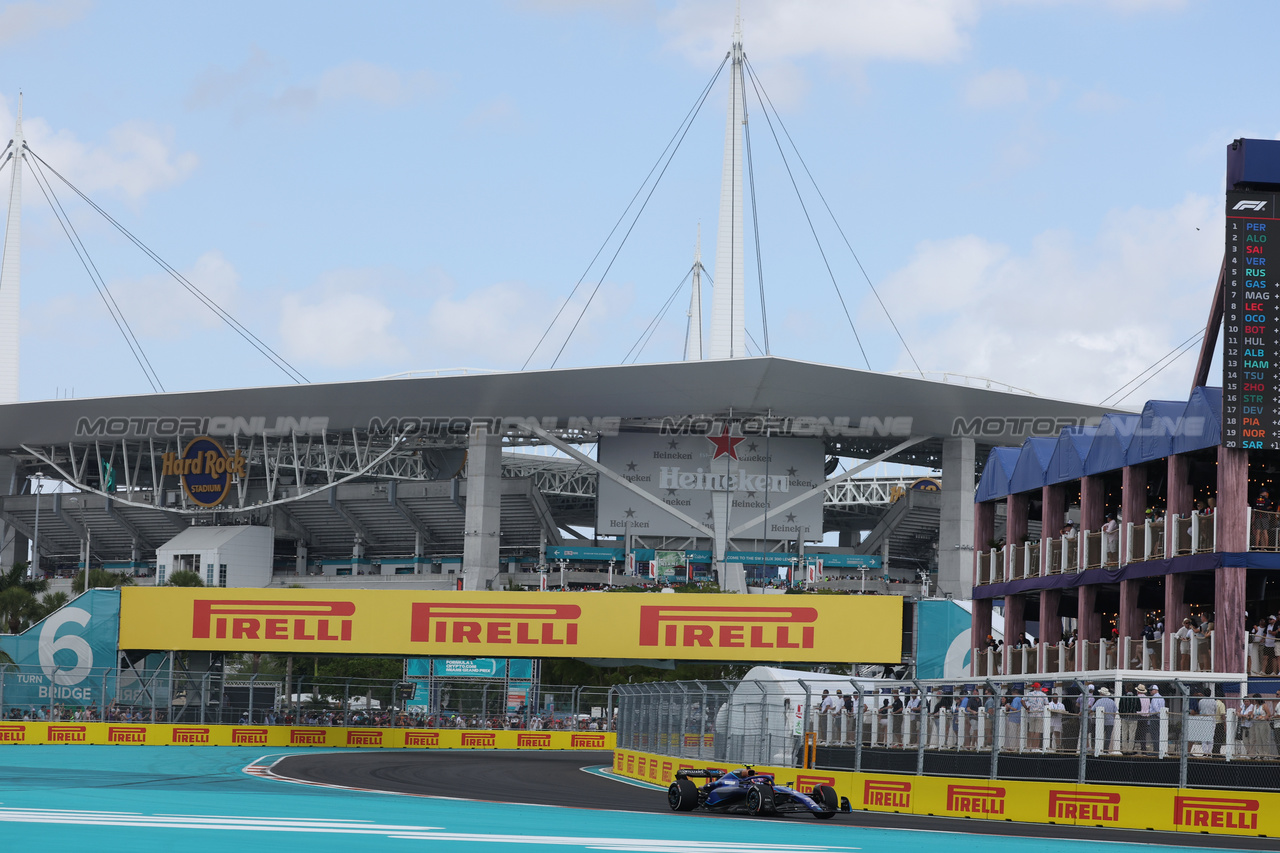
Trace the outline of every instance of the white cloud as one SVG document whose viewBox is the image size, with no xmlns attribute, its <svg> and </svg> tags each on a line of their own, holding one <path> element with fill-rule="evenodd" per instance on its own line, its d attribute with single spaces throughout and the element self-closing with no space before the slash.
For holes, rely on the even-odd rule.
<svg viewBox="0 0 1280 853">
<path fill-rule="evenodd" d="M 1076 108 L 1084 112 L 1101 113 L 1108 113 L 1117 112 L 1129 106 L 1130 101 L 1122 96 L 1110 92 L 1103 88 L 1096 88 L 1080 95 L 1075 102 Z"/>
<path fill-rule="evenodd" d="M 966 82 L 963 92 L 963 101 L 967 106 L 978 109 L 998 108 L 1028 101 L 1030 87 L 1028 79 L 1023 73 L 1015 69 L 995 69 L 971 78 Z"/>
<path fill-rule="evenodd" d="M 512 128 L 518 126 L 521 120 L 518 108 L 509 97 L 503 96 L 480 105 L 464 118 L 462 122 L 463 126 L 473 130 L 484 128 Z"/>
<path fill-rule="evenodd" d="M 79 188 L 89 194 L 104 190 L 117 191 L 132 199 L 137 199 L 153 191 L 180 183 L 195 169 L 199 161 L 194 152 L 174 152 L 172 131 L 137 120 L 126 122 L 108 131 L 106 143 L 94 144 L 82 141 L 68 130 L 54 130 L 45 119 L 26 115 L 23 124 L 29 148 Z M 0 95 L 0 127 L 11 128 L 16 118 L 12 103 Z M 38 195 L 37 191 L 30 197 L 33 204 Z M 56 177 L 48 175 L 57 184 Z"/>
<path fill-rule="evenodd" d="M 768 61 L 793 60 L 811 56 L 861 63 L 877 60 L 943 62 L 957 59 L 968 49 L 968 31 L 978 18 L 977 0 L 754 0 L 743 6 L 743 37 L 748 56 Z M 729 44 L 733 26 L 724 0 L 681 1 L 660 23 L 669 35 L 668 46 L 701 63 L 722 57 Z"/>
<path fill-rule="evenodd" d="M 919 243 L 911 262 L 888 279 L 882 292 L 898 320 L 922 367 L 991 378 L 1050 396 L 1096 402 L 1159 359 L 1204 324 L 1221 256 L 1221 214 L 1214 200 L 1193 195 L 1169 210 L 1133 209 L 1109 213 L 1096 237 L 1084 243 L 1066 231 L 1046 231 L 1020 252 L 974 235 Z M 1195 350 L 1129 399 L 1130 405 L 1163 393 L 1185 397 Z"/>
<path fill-rule="evenodd" d="M 77 22 L 87 14 L 92 5 L 88 0 L 62 0 L 58 2 L 22 2 L 10 3 L 0 7 L 0 44 L 15 43 L 34 36 L 46 30 L 59 28 Z"/>
<path fill-rule="evenodd" d="M 347 367 L 365 364 L 394 362 L 403 358 L 407 351 L 405 344 L 394 334 L 391 327 L 397 315 L 377 294 L 329 292 L 309 302 L 298 295 L 285 296 L 281 306 L 280 332 L 287 357 L 329 367 Z"/>
<path fill-rule="evenodd" d="M 222 327 L 223 321 L 168 274 L 157 273 L 137 279 L 109 282 L 110 289 L 125 318 L 138 336 L 171 339 L 184 337 L 196 326 L 209 329 Z M 210 250 L 201 255 L 191 267 L 179 271 L 183 276 L 216 304 L 238 319 L 240 303 L 240 276 L 229 260 L 218 250 Z"/>
<path fill-rule="evenodd" d="M 328 104 L 349 100 L 363 101 L 384 107 L 395 107 L 436 91 L 436 79 L 427 71 L 402 72 L 391 67 L 362 60 L 349 61 L 327 68 L 311 79 L 286 85 L 279 81 L 287 76 L 287 69 L 256 45 L 243 62 L 232 68 L 217 66 L 206 69 L 194 83 L 185 101 L 188 108 L 198 109 L 230 104 L 239 118 L 251 113 L 264 111 L 306 114 Z"/>
</svg>

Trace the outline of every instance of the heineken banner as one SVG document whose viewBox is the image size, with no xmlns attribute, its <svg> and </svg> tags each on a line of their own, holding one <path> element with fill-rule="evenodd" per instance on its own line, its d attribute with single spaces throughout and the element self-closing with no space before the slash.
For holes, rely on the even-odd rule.
<svg viewBox="0 0 1280 853">
<path fill-rule="evenodd" d="M 729 492 L 728 534 L 735 539 L 792 540 L 816 541 L 822 538 L 822 492 L 784 509 L 775 508 L 824 483 L 824 448 L 821 440 L 727 435 L 664 435 L 627 433 L 599 440 L 598 460 L 637 488 L 697 522 L 712 529 L 712 492 Z M 602 535 L 690 536 L 695 531 L 690 525 L 607 477 L 598 478 L 597 528 Z"/>
</svg>

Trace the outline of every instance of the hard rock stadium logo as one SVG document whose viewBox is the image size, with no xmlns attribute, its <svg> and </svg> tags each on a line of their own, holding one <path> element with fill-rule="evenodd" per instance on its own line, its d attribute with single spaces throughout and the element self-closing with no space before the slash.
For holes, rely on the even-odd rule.
<svg viewBox="0 0 1280 853">
<path fill-rule="evenodd" d="M 192 639 L 226 639 L 235 640 L 348 642 L 352 639 L 354 602 L 299 601 L 295 602 L 248 600 L 196 599 L 193 604 Z"/>
<path fill-rule="evenodd" d="M 177 476 L 180 480 L 187 497 L 199 507 L 217 507 L 230 494 L 233 478 L 240 479 L 247 477 L 246 459 L 237 448 L 230 457 L 219 442 L 205 435 L 193 439 L 187 444 L 181 455 L 170 452 L 162 454 L 162 477 Z"/>
<path fill-rule="evenodd" d="M 578 643 L 578 620 L 581 616 L 581 606 L 568 604 L 550 604 L 414 603 L 412 607 L 410 640 L 417 643 L 458 644 L 501 644 L 549 646 L 558 645 L 574 646 Z"/>
<path fill-rule="evenodd" d="M 752 607 L 681 606 L 647 605 L 641 607 L 639 645 L 690 648 L 707 647 L 765 649 L 811 649 L 815 647 L 815 626 L 818 616 L 817 608 L 798 606 Z"/>
</svg>

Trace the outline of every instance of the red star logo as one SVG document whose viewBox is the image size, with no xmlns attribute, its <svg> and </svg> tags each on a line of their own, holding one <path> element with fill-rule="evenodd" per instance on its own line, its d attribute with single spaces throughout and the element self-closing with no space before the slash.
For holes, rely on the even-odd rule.
<svg viewBox="0 0 1280 853">
<path fill-rule="evenodd" d="M 707 436 L 707 439 L 715 446 L 716 450 L 713 456 L 713 461 L 723 455 L 727 455 L 732 459 L 737 460 L 736 451 L 736 446 L 746 439 L 743 437 L 734 437 L 729 435 L 726 427 L 722 424 L 722 433 L 718 436 Z"/>
</svg>

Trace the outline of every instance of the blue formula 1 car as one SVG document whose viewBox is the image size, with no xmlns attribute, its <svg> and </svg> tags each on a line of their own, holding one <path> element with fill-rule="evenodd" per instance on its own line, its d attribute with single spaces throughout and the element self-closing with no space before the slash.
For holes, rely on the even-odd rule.
<svg viewBox="0 0 1280 853">
<path fill-rule="evenodd" d="M 839 811 L 851 811 L 847 798 L 842 801 L 831 786 L 816 785 L 810 794 L 774 783 L 772 775 L 758 773 L 749 767 L 731 771 L 715 769 L 702 770 L 680 769 L 668 790 L 668 802 L 673 811 L 703 810 L 718 813 L 766 816 L 808 812 L 818 819 L 830 819 Z M 710 780 L 699 788 L 691 778 L 705 778 Z"/>
</svg>

